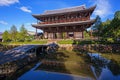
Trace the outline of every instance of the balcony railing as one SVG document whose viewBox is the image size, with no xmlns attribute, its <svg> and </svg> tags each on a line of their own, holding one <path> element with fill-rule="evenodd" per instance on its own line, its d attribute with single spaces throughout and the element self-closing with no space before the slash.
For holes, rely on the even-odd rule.
<svg viewBox="0 0 120 80">
<path fill-rule="evenodd" d="M 44 22 L 39 22 L 39 24 L 47 24 L 58 23 L 71 22 L 77 21 L 81 21 L 90 20 L 90 17 L 85 17 L 83 18 L 79 18 L 67 19 L 62 20 L 58 19 L 60 20 L 51 21 L 47 22 L 48 21 Z"/>
</svg>

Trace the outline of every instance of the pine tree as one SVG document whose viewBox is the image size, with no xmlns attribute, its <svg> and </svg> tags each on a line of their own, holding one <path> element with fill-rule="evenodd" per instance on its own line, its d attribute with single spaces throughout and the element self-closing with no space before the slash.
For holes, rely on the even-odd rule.
<svg viewBox="0 0 120 80">
<path fill-rule="evenodd" d="M 15 25 L 14 24 L 11 28 L 10 32 L 11 38 L 11 40 L 16 41 L 17 39 L 17 29 Z"/>
<path fill-rule="evenodd" d="M 24 23 L 20 28 L 20 34 L 19 32 L 20 41 L 25 41 L 28 37 L 27 31 L 25 27 L 24 28 Z"/>
</svg>

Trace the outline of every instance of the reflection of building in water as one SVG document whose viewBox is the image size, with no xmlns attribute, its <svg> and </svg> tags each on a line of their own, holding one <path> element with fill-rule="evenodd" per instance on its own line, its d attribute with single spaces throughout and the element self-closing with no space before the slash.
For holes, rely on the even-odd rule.
<svg viewBox="0 0 120 80">
<path fill-rule="evenodd" d="M 91 53 L 87 54 L 91 57 L 92 64 L 91 68 L 97 80 L 120 80 L 120 66 L 116 61 L 112 60 L 108 60 L 105 58 L 104 58 L 101 56 L 95 53 Z"/>
</svg>

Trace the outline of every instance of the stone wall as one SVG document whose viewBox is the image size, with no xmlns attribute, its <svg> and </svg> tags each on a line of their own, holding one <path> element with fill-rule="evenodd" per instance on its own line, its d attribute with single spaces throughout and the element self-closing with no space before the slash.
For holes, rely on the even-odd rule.
<svg viewBox="0 0 120 80">
<path fill-rule="evenodd" d="M 120 44 L 111 44 L 107 45 L 99 44 L 89 44 L 79 45 L 65 44 L 60 45 L 62 44 L 59 45 L 59 50 L 80 50 L 78 51 L 82 50 L 83 52 L 83 50 L 88 51 L 94 50 L 94 51 L 103 53 L 107 52 L 120 53 Z"/>
</svg>

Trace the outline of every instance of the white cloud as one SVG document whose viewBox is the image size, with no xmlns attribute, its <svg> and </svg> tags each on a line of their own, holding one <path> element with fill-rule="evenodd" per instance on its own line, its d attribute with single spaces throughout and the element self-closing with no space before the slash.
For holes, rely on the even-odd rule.
<svg viewBox="0 0 120 80">
<path fill-rule="evenodd" d="M 114 14 L 112 13 L 111 4 L 110 5 L 109 0 L 90 0 L 91 3 L 92 1 L 94 5 L 97 4 L 97 7 L 94 12 L 94 15 L 98 15 L 103 18 L 107 17 L 109 15 Z"/>
<path fill-rule="evenodd" d="M 8 23 L 2 20 L 1 19 L 0 24 L 7 25 Z"/>
<path fill-rule="evenodd" d="M 19 3 L 19 0 L 0 0 L 0 6 L 8 6 L 15 3 Z"/>
<path fill-rule="evenodd" d="M 25 12 L 31 13 L 32 11 L 26 7 L 24 6 L 19 8 L 21 9 L 21 10 Z"/>
</svg>

